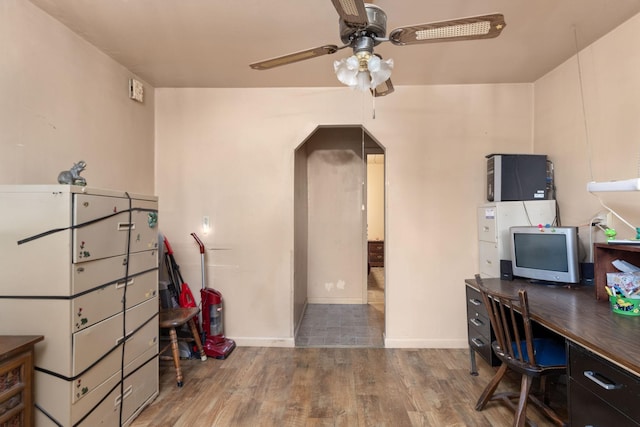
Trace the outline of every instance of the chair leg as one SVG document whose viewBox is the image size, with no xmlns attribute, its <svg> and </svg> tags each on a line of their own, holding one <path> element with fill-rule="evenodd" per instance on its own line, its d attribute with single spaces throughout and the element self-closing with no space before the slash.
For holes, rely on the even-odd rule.
<svg viewBox="0 0 640 427">
<path fill-rule="evenodd" d="M 514 427 L 524 427 L 527 421 L 526 417 L 526 413 L 528 398 L 533 378 L 527 375 L 522 375 L 521 385 L 521 389 L 518 403 L 514 421 Z"/>
<path fill-rule="evenodd" d="M 196 325 L 194 318 L 192 318 L 189 322 L 189 326 L 191 330 L 195 343 L 200 355 L 201 361 L 206 361 L 207 357 L 205 353 Z"/>
<path fill-rule="evenodd" d="M 498 385 L 504 376 L 507 371 L 507 365 L 503 362 L 496 373 L 481 395 L 477 402 L 475 409 L 478 411 L 482 410 L 493 395 Z"/>
<path fill-rule="evenodd" d="M 171 343 L 172 354 L 174 362 L 176 373 L 177 386 L 182 388 L 183 384 L 183 377 L 180 364 L 180 360 L 178 343 L 177 334 L 175 328 L 169 328 L 169 332 Z"/>
</svg>

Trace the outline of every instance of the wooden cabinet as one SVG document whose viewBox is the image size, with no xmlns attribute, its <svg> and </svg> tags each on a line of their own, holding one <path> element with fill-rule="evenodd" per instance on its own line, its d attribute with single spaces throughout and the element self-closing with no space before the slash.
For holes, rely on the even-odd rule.
<svg viewBox="0 0 640 427">
<path fill-rule="evenodd" d="M 640 408 L 637 404 L 640 400 L 640 379 L 630 374 L 598 356 L 571 342 L 568 346 L 569 350 L 569 405 L 570 425 L 577 426 L 595 425 L 600 426 L 640 426 Z"/>
<path fill-rule="evenodd" d="M 41 334 L 47 338 L 43 343 L 36 344 L 34 348 L 36 421 L 37 426 L 126 426 L 158 393 L 158 251 L 157 198 L 116 191 L 64 185 L 45 186 L 0 186 L 0 254 L 0 268 L 4 275 L 0 288 L 0 334 Z"/>
<path fill-rule="evenodd" d="M 38 342 L 43 340 L 43 336 L 0 336 L 0 426 L 33 426 L 33 346 Z"/>
<path fill-rule="evenodd" d="M 608 301 L 608 295 L 605 289 L 607 282 L 606 273 L 619 272 L 611 263 L 616 260 L 623 260 L 640 267 L 640 245 L 610 245 L 606 243 L 596 243 L 594 246 L 594 279 L 596 294 L 596 298 L 601 301 Z"/>
<path fill-rule="evenodd" d="M 368 241 L 368 258 L 369 266 L 374 267 L 384 267 L 384 241 Z"/>
</svg>

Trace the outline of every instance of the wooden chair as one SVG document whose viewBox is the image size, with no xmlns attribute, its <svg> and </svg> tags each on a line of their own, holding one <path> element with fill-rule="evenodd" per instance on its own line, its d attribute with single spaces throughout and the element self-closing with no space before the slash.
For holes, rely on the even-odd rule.
<svg viewBox="0 0 640 427">
<path fill-rule="evenodd" d="M 484 288 L 481 278 L 476 274 L 476 281 L 489 315 L 496 339 L 492 344 L 493 350 L 502 363 L 498 370 L 477 401 L 476 410 L 481 411 L 489 401 L 500 400 L 516 411 L 513 426 L 525 426 L 528 422 L 532 424 L 526 417 L 527 402 L 530 401 L 540 408 L 545 415 L 557 425 L 562 426 L 568 425 L 548 405 L 548 398 L 546 386 L 546 376 L 565 374 L 567 360 L 564 341 L 552 338 L 534 338 L 531 325 L 527 293 L 525 289 L 520 289 L 517 296 L 504 294 Z M 521 374 L 521 392 L 508 392 L 493 394 L 508 370 Z M 541 400 L 531 391 L 533 378 L 540 378 Z M 517 398 L 517 406 L 513 402 Z M 517 317 L 516 312 L 522 315 Z"/>
<path fill-rule="evenodd" d="M 178 388 L 183 386 L 183 377 L 180 362 L 180 357 L 178 343 L 179 338 L 176 329 L 188 324 L 192 334 L 202 361 L 206 361 L 207 357 L 204 351 L 202 344 L 196 325 L 195 318 L 199 312 L 199 308 L 195 307 L 191 308 L 172 308 L 160 309 L 159 316 L 159 325 L 160 329 L 167 329 L 169 333 L 170 343 L 160 350 L 161 354 L 171 346 L 173 362 L 175 367 Z"/>
</svg>

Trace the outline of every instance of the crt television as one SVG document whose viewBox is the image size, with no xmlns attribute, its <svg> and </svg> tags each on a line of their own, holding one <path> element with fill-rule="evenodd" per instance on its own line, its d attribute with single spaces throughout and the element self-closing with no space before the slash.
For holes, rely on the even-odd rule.
<svg viewBox="0 0 640 427">
<path fill-rule="evenodd" d="M 576 283 L 580 281 L 578 253 L 578 227 L 554 227 L 516 226 L 510 228 L 510 245 L 513 275 L 524 278 L 545 282 Z"/>
</svg>

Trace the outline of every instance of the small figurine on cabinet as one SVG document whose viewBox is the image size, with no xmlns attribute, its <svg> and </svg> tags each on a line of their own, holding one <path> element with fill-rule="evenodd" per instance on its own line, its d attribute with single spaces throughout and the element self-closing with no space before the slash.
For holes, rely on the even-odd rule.
<svg viewBox="0 0 640 427">
<path fill-rule="evenodd" d="M 86 168 L 86 162 L 82 160 L 73 165 L 70 170 L 60 172 L 58 176 L 58 182 L 61 184 L 68 184 L 73 185 L 86 186 L 86 179 L 79 174 Z"/>
</svg>

